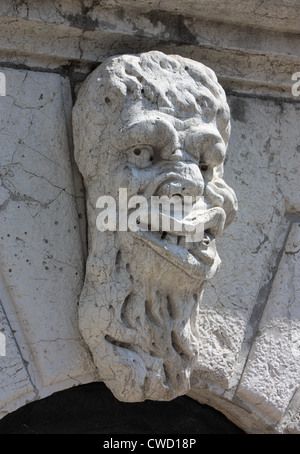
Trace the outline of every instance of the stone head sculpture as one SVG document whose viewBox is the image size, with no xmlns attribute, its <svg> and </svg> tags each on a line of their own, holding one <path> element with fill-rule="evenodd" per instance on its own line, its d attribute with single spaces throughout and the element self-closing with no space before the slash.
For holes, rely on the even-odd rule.
<svg viewBox="0 0 300 454">
<path fill-rule="evenodd" d="M 89 246 L 85 282 L 79 304 L 79 322 L 81 333 L 91 352 L 101 378 L 118 399 L 125 401 L 169 400 L 190 390 L 190 377 L 197 364 L 198 341 L 197 314 L 205 281 L 213 277 L 221 264 L 215 244 L 225 227 L 230 224 L 236 214 L 237 204 L 234 193 L 223 180 L 223 166 L 230 130 L 230 115 L 224 92 L 212 70 L 197 62 L 178 56 L 168 56 L 160 52 L 155 51 L 137 55 L 126 55 L 109 58 L 88 77 L 80 89 L 73 111 L 75 158 L 84 179 L 87 195 L 88 236 Z M 201 224 L 204 232 L 199 241 L 187 241 L 187 231 L 155 229 L 129 231 L 111 230 L 101 231 L 97 228 L 98 198 L 105 195 L 116 201 L 125 187 L 127 200 L 136 195 L 150 201 L 152 196 L 201 197 L 201 203 L 193 202 L 189 218 L 195 224 Z M 123 209 L 120 204 L 116 215 Z"/>
</svg>

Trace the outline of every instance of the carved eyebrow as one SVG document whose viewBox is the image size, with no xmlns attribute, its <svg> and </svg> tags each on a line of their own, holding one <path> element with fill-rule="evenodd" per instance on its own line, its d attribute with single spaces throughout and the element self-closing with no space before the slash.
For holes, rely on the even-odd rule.
<svg viewBox="0 0 300 454">
<path fill-rule="evenodd" d="M 177 132 L 173 125 L 164 119 L 160 118 L 152 118 L 143 120 L 130 125 L 122 130 L 120 135 L 117 141 L 117 145 L 120 150 L 125 150 L 131 146 L 138 145 L 144 145 L 148 144 L 157 147 L 162 147 L 171 141 L 175 141 L 178 136 Z"/>
<path fill-rule="evenodd" d="M 198 94 L 196 100 L 197 104 L 199 104 L 202 108 L 203 106 L 203 104 L 206 103 L 206 107 L 211 111 L 215 112 L 217 111 L 218 103 L 216 98 L 212 96 L 211 91 L 210 93 L 208 89 L 204 90 L 201 90 Z"/>
</svg>

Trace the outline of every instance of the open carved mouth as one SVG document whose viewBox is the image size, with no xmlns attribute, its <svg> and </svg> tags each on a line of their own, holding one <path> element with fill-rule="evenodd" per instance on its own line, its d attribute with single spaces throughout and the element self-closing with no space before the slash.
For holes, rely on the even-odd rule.
<svg viewBox="0 0 300 454">
<path fill-rule="evenodd" d="M 225 211 L 221 207 L 216 207 L 205 211 L 192 213 L 192 221 L 183 221 L 182 227 L 182 231 L 151 231 L 151 227 L 146 231 L 139 230 L 132 233 L 138 238 L 142 240 L 164 258 L 175 265 L 180 268 L 190 276 L 197 279 L 204 274 L 208 278 L 212 277 L 215 273 L 220 263 L 220 260 L 216 248 L 216 240 L 221 234 L 223 230 L 226 217 Z M 191 225 L 192 222 L 195 228 L 200 225 L 199 231 L 203 234 L 196 236 L 196 242 L 190 234 L 190 229 L 185 228 L 187 224 Z"/>
</svg>

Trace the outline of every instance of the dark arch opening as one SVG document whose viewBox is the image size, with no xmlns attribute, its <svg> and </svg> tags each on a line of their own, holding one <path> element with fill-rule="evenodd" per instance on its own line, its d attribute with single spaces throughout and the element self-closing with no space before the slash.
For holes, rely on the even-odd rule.
<svg viewBox="0 0 300 454">
<path fill-rule="evenodd" d="M 223 414 L 208 406 L 200 404 L 194 400 L 186 396 L 179 397 L 169 402 L 146 401 L 141 403 L 129 403 L 119 402 L 113 395 L 104 383 L 92 383 L 71 388 L 54 394 L 43 399 L 32 402 L 8 415 L 0 421 L 0 434 L 243 434 L 244 432 L 227 419 Z"/>
</svg>

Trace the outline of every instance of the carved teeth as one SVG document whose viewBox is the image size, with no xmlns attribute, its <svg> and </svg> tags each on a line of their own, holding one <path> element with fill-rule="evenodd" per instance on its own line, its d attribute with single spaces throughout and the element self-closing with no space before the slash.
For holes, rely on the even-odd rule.
<svg viewBox="0 0 300 454">
<path fill-rule="evenodd" d="M 160 238 L 165 241 L 171 244 L 177 245 L 182 247 L 186 247 L 187 246 L 185 238 L 185 236 L 176 236 L 166 232 L 162 232 Z M 198 244 L 199 246 L 204 248 L 208 248 L 213 238 L 210 234 L 206 233 L 205 232 L 203 239 Z"/>
</svg>

